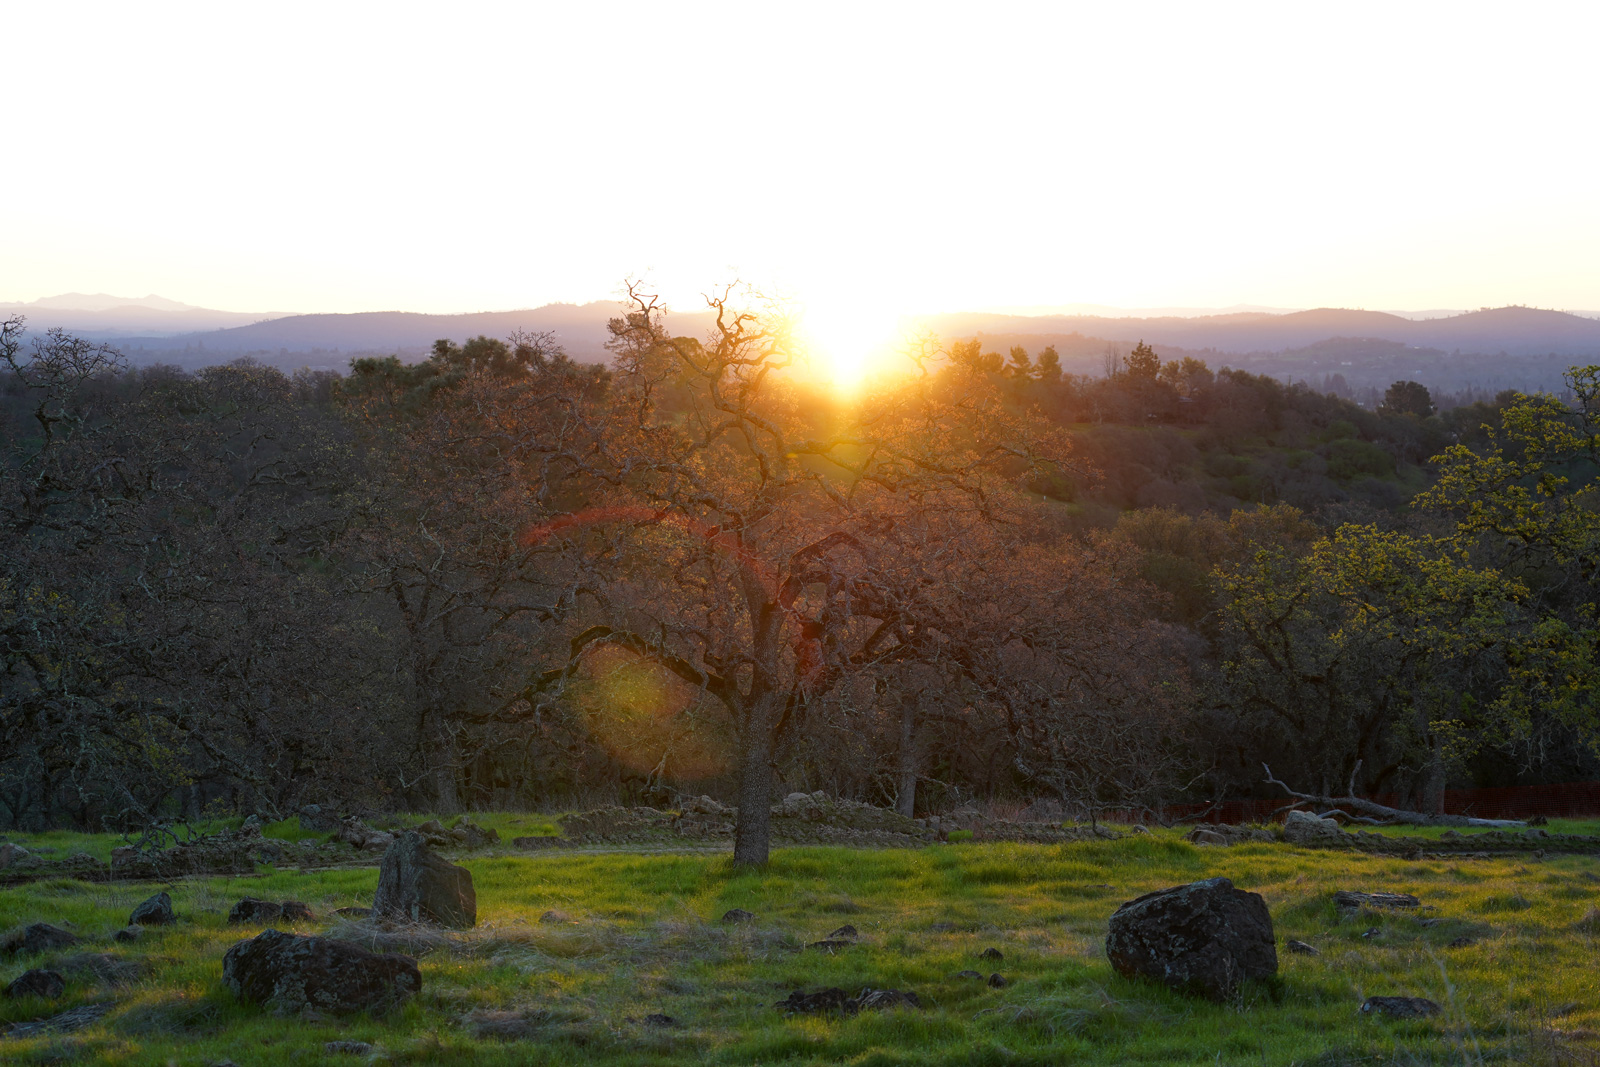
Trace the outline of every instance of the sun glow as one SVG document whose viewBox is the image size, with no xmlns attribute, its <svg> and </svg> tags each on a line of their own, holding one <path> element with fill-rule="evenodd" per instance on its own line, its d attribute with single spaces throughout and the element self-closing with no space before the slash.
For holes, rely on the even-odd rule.
<svg viewBox="0 0 1600 1067">
<path fill-rule="evenodd" d="M 860 390 L 869 379 L 887 369 L 898 332 L 898 317 L 880 307 L 845 301 L 807 301 L 800 320 L 800 331 L 813 374 L 830 382 L 835 390 L 844 394 L 852 394 Z"/>
</svg>

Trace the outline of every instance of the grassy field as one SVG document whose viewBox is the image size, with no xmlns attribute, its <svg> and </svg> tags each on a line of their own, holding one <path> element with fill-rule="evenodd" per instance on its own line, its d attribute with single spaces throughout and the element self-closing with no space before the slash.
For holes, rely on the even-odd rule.
<svg viewBox="0 0 1600 1067">
<path fill-rule="evenodd" d="M 126 946 L 109 940 L 134 905 L 159 887 L 55 880 L 0 891 L 0 929 L 49 920 L 95 942 L 79 948 L 144 962 L 146 975 L 116 988 L 76 978 L 63 1001 L 0 1000 L 0 1021 L 21 1021 L 90 1002 L 116 1002 L 101 1022 L 69 1036 L 0 1040 L 3 1063 L 299 1064 L 329 1060 L 326 1041 L 369 1041 L 381 1062 L 481 1064 L 1277 1064 L 1592 1063 L 1600 1029 L 1600 861 L 1585 857 L 1412 861 L 1264 845 L 1196 849 L 1168 830 L 1117 841 L 1059 845 L 957 844 L 914 850 L 782 849 L 762 872 L 735 871 L 722 855 L 605 852 L 475 853 L 461 860 L 477 881 L 480 925 L 468 933 L 420 937 L 423 993 L 387 1018 L 282 1019 L 236 1001 L 219 983 L 226 947 L 259 929 L 226 926 L 226 910 L 241 896 L 307 900 L 320 915 L 371 899 L 376 870 L 270 871 L 251 877 L 193 879 L 170 887 L 181 922 Z M 1280 938 L 1280 980 L 1218 1006 L 1117 977 L 1103 956 L 1106 920 L 1119 903 L 1149 890 L 1221 874 L 1266 897 Z M 844 1018 L 787 1016 L 771 1006 L 794 989 L 907 988 L 926 1006 Z M 1415 892 L 1431 909 L 1421 915 L 1339 920 L 1330 895 L 1339 888 Z M 1406 1023 L 1357 1016 L 1357 1006 L 1367 994 L 1425 995 L 1446 1006 L 1442 1017 Z M 832 955 L 802 948 L 846 922 L 860 929 L 861 943 Z M 0 960 L 0 981 L 72 954 Z M 538 816 L 484 816 L 503 833 L 537 833 Z M 733 906 L 755 912 L 755 924 L 725 928 L 714 920 Z M 970 967 L 1005 976 L 1005 989 L 953 975 Z M 321 921 L 300 931 L 352 934 L 359 928 Z M 1290 937 L 1316 945 L 1317 957 L 1282 951 Z M 674 1027 L 647 1026 L 649 1013 L 673 1016 Z M 999 964 L 977 959 L 988 946 L 1005 953 Z"/>
</svg>

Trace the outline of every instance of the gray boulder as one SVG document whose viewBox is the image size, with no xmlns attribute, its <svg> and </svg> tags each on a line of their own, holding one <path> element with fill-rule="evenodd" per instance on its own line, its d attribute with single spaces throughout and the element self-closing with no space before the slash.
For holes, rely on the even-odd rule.
<svg viewBox="0 0 1600 1067">
<path fill-rule="evenodd" d="M 1112 916 L 1106 943 L 1107 956 L 1116 970 L 1125 977 L 1145 976 L 1172 988 L 1222 1001 L 1245 979 L 1269 979 L 1277 972 L 1277 956 L 1271 919 L 1262 896 L 1236 889 L 1229 879 L 1219 877 L 1150 893 L 1122 905 Z"/>
<path fill-rule="evenodd" d="M 26 955 L 38 954 L 75 945 L 79 939 L 72 933 L 47 923 L 34 923 L 25 928 L 19 941 L 14 943 L 14 951 Z"/>
<path fill-rule="evenodd" d="M 431 923 L 454 928 L 470 928 L 476 924 L 476 897 L 470 872 L 443 859 L 432 852 L 421 834 L 413 831 L 399 834 L 383 855 L 373 909 L 376 916 L 411 922 Z"/>
<path fill-rule="evenodd" d="M 374 954 L 356 945 L 327 938 L 301 936 L 269 929 L 253 938 L 235 943 L 223 957 L 223 983 L 242 1000 L 285 1012 L 310 1011 L 338 1014 L 390 1008 L 421 990 L 421 975 L 414 958 L 399 954 Z"/>
<path fill-rule="evenodd" d="M 1288 813 L 1284 823 L 1284 838 L 1290 843 L 1315 847 L 1344 843 L 1347 837 L 1336 821 L 1330 818 L 1322 818 L 1307 812 L 1295 810 Z"/>
<path fill-rule="evenodd" d="M 4 995 L 13 998 L 29 996 L 51 999 L 56 999 L 64 995 L 66 988 L 65 980 L 60 973 L 48 970 L 34 969 L 25 972 L 4 988 Z"/>
<path fill-rule="evenodd" d="M 165 925 L 176 921 L 169 893 L 163 891 L 145 900 L 134 909 L 130 916 L 128 926 Z"/>
</svg>

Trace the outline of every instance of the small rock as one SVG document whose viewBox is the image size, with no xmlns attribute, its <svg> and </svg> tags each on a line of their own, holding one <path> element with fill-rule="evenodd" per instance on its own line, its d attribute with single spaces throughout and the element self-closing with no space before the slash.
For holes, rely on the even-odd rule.
<svg viewBox="0 0 1600 1067">
<path fill-rule="evenodd" d="M 1221 834 L 1206 828 L 1197 827 L 1187 835 L 1187 840 L 1196 845 L 1229 845 L 1229 840 Z"/>
<path fill-rule="evenodd" d="M 315 921 L 315 916 L 307 904 L 300 901 L 284 901 L 281 905 L 281 917 L 284 922 L 310 922 Z"/>
<path fill-rule="evenodd" d="M 252 813 L 245 818 L 241 824 L 241 830 L 252 830 L 260 831 L 263 825 L 263 822 L 259 814 Z"/>
<path fill-rule="evenodd" d="M 1416 897 L 1409 894 L 1383 893 L 1372 893 L 1349 891 L 1337 891 L 1334 895 L 1335 903 L 1339 908 L 1349 910 L 1354 909 L 1358 910 L 1364 907 L 1378 909 L 1412 909 L 1419 908 L 1422 902 Z"/>
<path fill-rule="evenodd" d="M 808 944 L 807 948 L 825 951 L 831 954 L 838 951 L 852 947 L 857 943 L 853 941 L 841 939 L 826 939 Z"/>
<path fill-rule="evenodd" d="M 138 926 L 128 926 L 116 932 L 114 936 L 115 941 L 124 943 L 137 941 L 142 934 L 143 927 Z"/>
<path fill-rule="evenodd" d="M 1000 961 L 1004 958 L 1003 953 L 997 948 L 993 947 L 989 947 L 979 954 L 980 959 Z"/>
<path fill-rule="evenodd" d="M 754 922 L 756 917 L 753 913 L 741 908 L 731 908 L 723 914 L 720 921 L 725 924 L 741 924 Z"/>
<path fill-rule="evenodd" d="M 859 933 L 853 925 L 847 924 L 834 930 L 826 936 L 830 939 L 836 939 L 855 940 L 859 938 Z"/>
<path fill-rule="evenodd" d="M 1286 945 L 1287 950 L 1292 953 L 1315 956 L 1320 954 L 1319 950 L 1309 943 L 1299 940 L 1289 940 Z"/>
<path fill-rule="evenodd" d="M 1382 936 L 1381 928 L 1373 927 L 1366 930 L 1361 936 L 1365 939 L 1374 939 Z"/>
<path fill-rule="evenodd" d="M 836 986 L 812 993 L 805 993 L 798 990 L 794 991 L 783 1001 L 776 1002 L 773 1006 L 791 1013 L 802 1013 L 809 1014 L 831 1012 L 851 1013 L 856 1010 L 852 999 L 841 989 Z"/>
<path fill-rule="evenodd" d="M 29 857 L 31 853 L 22 847 L 13 843 L 7 842 L 0 845 L 0 870 L 4 870 L 16 862 Z"/>
<path fill-rule="evenodd" d="M 538 922 L 543 925 L 552 925 L 565 924 L 573 922 L 573 916 L 559 909 L 549 909 L 539 916 Z"/>
<path fill-rule="evenodd" d="M 1360 1007 L 1360 1013 L 1364 1015 L 1383 1015 L 1396 1018 L 1407 1018 L 1431 1016 L 1439 1013 L 1441 1009 L 1437 1003 L 1427 998 L 1414 997 L 1371 996 Z"/>
<path fill-rule="evenodd" d="M 354 906 L 347 906 L 335 909 L 335 914 L 346 919 L 358 919 L 370 917 L 372 914 L 372 909 L 368 907 Z"/>
<path fill-rule="evenodd" d="M 248 897 L 239 901 L 230 909 L 227 920 L 229 924 L 241 924 L 264 925 L 275 922 L 282 918 L 283 907 L 277 903 Z"/>
<path fill-rule="evenodd" d="M 38 954 L 70 946 L 77 943 L 79 939 L 73 934 L 65 930 L 47 923 L 36 923 L 25 928 L 21 939 L 15 948 L 17 952 L 27 955 Z"/>
<path fill-rule="evenodd" d="M 1135 825 L 1130 829 L 1129 833 L 1135 835 L 1150 835 L 1150 830 L 1146 827 L 1142 825 Z"/>
<path fill-rule="evenodd" d="M 1477 943 L 1474 938 L 1467 936 L 1462 936 L 1454 939 L 1446 945 L 1450 948 L 1459 948 L 1468 947 Z"/>
<path fill-rule="evenodd" d="M 130 916 L 128 925 L 161 925 L 170 924 L 176 921 L 169 893 L 163 891 L 145 900 L 134 909 Z"/>
<path fill-rule="evenodd" d="M 1009 984 L 1008 980 L 998 973 L 994 973 L 989 976 L 987 983 L 990 988 L 1004 988 Z"/>
<path fill-rule="evenodd" d="M 13 998 L 29 996 L 51 999 L 58 998 L 65 994 L 66 986 L 64 977 L 59 973 L 51 970 L 33 969 L 25 972 L 4 989 L 5 996 Z"/>
<path fill-rule="evenodd" d="M 981 972 L 975 970 L 967 969 L 956 973 L 952 978 L 983 980 L 984 976 Z"/>
<path fill-rule="evenodd" d="M 354 944 L 327 938 L 302 936 L 269 929 L 253 938 L 236 943 L 224 954 L 223 983 L 240 999 L 287 1013 L 307 1010 L 343 1014 L 364 1010 L 382 1010 L 420 991 L 421 977 L 414 958 L 396 953 L 374 954 Z"/>
<path fill-rule="evenodd" d="M 940 933 L 946 933 L 958 931 L 959 927 L 956 923 L 948 922 L 937 922 L 932 924 L 928 928 L 929 932 Z"/>
<path fill-rule="evenodd" d="M 662 1013 L 652 1013 L 644 1017 L 643 1022 L 645 1026 L 655 1028 L 671 1028 L 677 1026 L 677 1020 L 672 1016 Z"/>
<path fill-rule="evenodd" d="M 894 990 L 878 990 L 864 989 L 854 1000 L 855 1010 L 881 1010 L 902 1006 L 921 1008 L 920 1001 L 916 994 L 908 991 Z"/>
<path fill-rule="evenodd" d="M 1541 815 L 1534 815 L 1525 820 L 1528 826 L 1533 827 L 1543 827 L 1548 825 L 1548 817 Z"/>
<path fill-rule="evenodd" d="M 339 1040 L 326 1042 L 324 1046 L 325 1052 L 331 1054 L 362 1055 L 369 1055 L 375 1050 L 375 1046 L 367 1042 Z"/>
</svg>

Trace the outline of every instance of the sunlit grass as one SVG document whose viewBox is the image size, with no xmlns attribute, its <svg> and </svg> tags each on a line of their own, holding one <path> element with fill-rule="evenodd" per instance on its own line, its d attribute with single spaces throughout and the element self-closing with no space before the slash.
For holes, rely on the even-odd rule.
<svg viewBox="0 0 1600 1067">
<path fill-rule="evenodd" d="M 1588 857 L 1409 860 L 1261 845 L 1196 849 L 1168 830 L 1147 837 L 1059 846 L 968 844 L 910 850 L 782 849 L 763 871 L 736 870 L 723 855 L 573 852 L 468 856 L 479 894 L 480 927 L 423 956 L 424 993 L 393 1017 L 319 1021 L 282 1020 L 235 1002 L 220 986 L 221 954 L 246 931 L 225 926 L 226 909 L 242 895 L 307 900 L 320 915 L 370 898 L 377 871 L 357 868 L 198 879 L 171 887 L 183 923 L 127 946 L 108 942 L 134 905 L 158 887 L 51 881 L 0 891 L 0 928 L 51 920 L 95 942 L 87 949 L 150 960 L 152 976 L 115 992 L 76 981 L 56 1010 L 112 996 L 115 1012 L 80 1035 L 0 1044 L 6 1062 L 43 1062 L 69 1051 L 82 1062 L 285 1064 L 319 1060 L 326 1040 L 368 1040 L 399 1062 L 519 1063 L 1196 1064 L 1572 1062 L 1600 1030 L 1600 981 L 1595 960 L 1600 862 Z M 1265 896 L 1279 932 L 1281 988 L 1249 988 L 1234 1002 L 1217 1006 L 1116 977 L 1102 954 L 1106 920 L 1121 902 L 1148 890 L 1218 874 Z M 785 1017 L 770 1007 L 792 988 L 911 988 L 928 1008 L 843 1019 Z M 1338 888 L 1415 892 L 1429 908 L 1422 913 L 1339 918 L 1330 896 Z M 1359 1018 L 1355 1008 L 1367 994 L 1426 995 L 1447 1006 L 1443 1018 L 1402 1023 Z M 833 956 L 801 949 L 847 921 L 860 931 L 863 943 Z M 479 1019 L 507 1012 L 528 1039 L 509 1042 L 475 1037 Z M 31 1019 L 47 1009 L 39 1003 L 0 1001 L 0 1020 Z M 1012 984 L 1001 990 L 953 974 L 969 968 L 1001 972 Z M 714 920 L 733 906 L 756 913 L 754 925 L 724 928 Z M 651 1012 L 671 1014 L 681 1025 L 658 1031 L 641 1022 Z M 1317 957 L 1282 951 L 1291 937 L 1318 947 Z M 4 960 L 3 981 L 42 961 Z M 999 965 L 977 959 L 991 945 L 1005 954 Z M 529 829 L 509 816 L 500 833 Z M 540 923 L 552 908 L 566 917 Z"/>
</svg>

